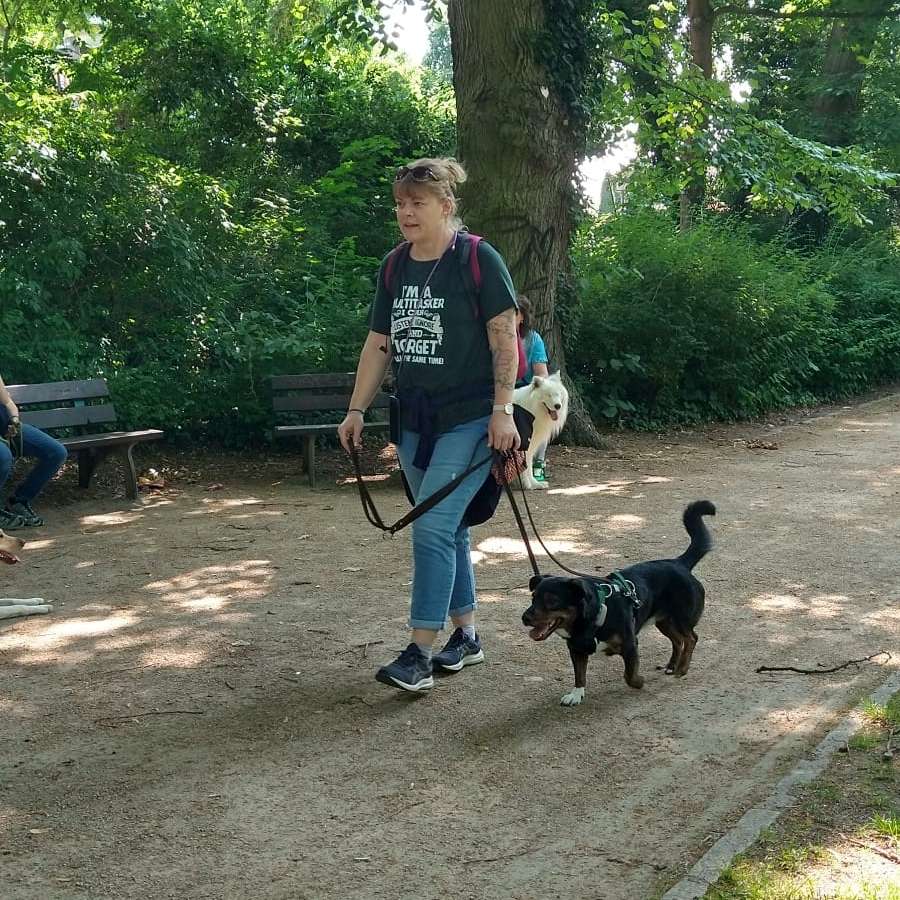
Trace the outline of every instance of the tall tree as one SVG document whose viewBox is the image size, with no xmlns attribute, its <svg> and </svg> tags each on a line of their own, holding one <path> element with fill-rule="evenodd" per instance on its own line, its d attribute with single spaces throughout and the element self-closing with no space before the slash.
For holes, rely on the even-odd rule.
<svg viewBox="0 0 900 900">
<path fill-rule="evenodd" d="M 893 0 L 843 0 L 842 11 L 849 13 L 867 13 L 863 16 L 835 18 L 830 27 L 823 60 L 819 88 L 813 99 L 813 109 L 819 121 L 823 141 L 834 146 L 846 146 L 855 140 L 859 101 L 868 60 L 882 22 L 894 4 Z"/>
<path fill-rule="evenodd" d="M 808 0 L 802 5 L 777 2 L 771 6 L 764 0 L 755 3 L 713 4 L 712 0 L 686 0 L 686 8 L 691 61 L 696 71 L 706 80 L 713 80 L 714 42 L 715 32 L 723 19 L 733 19 L 742 24 L 754 19 L 776 21 L 782 29 L 785 23 L 817 21 L 821 25 L 830 23 L 817 88 L 810 96 L 808 114 L 819 125 L 810 136 L 831 146 L 846 147 L 854 143 L 855 123 L 866 65 L 881 24 L 890 11 L 898 8 L 897 0 Z M 694 209 L 702 203 L 706 187 L 705 160 L 699 148 L 700 141 L 694 139 L 686 149 L 688 180 L 681 196 L 681 229 L 689 228 Z"/>
<path fill-rule="evenodd" d="M 469 171 L 470 183 L 463 196 L 467 220 L 473 229 L 490 237 L 506 258 L 518 289 L 532 300 L 536 327 L 545 338 L 549 355 L 565 372 L 565 351 L 556 307 L 560 278 L 570 272 L 569 249 L 577 200 L 573 179 L 585 149 L 585 127 L 571 101 L 560 89 L 560 77 L 551 71 L 545 51 L 549 26 L 547 0 L 449 0 L 448 15 L 451 34 L 457 114 L 459 155 Z M 596 444 L 600 439 L 577 397 L 570 418 L 570 432 L 579 443 Z M 557 3 L 555 28 L 577 29 L 590 4 L 574 1 Z"/>
<path fill-rule="evenodd" d="M 715 14 L 710 0 L 687 0 L 688 30 L 692 62 L 707 81 L 713 77 L 713 30 Z M 689 172 L 689 181 L 681 193 L 679 217 L 680 229 L 684 231 L 690 228 L 694 212 L 702 203 L 706 192 L 706 161 L 703 157 L 703 153 L 697 149 L 696 142 L 693 142 L 687 154 L 687 165 Z"/>
</svg>

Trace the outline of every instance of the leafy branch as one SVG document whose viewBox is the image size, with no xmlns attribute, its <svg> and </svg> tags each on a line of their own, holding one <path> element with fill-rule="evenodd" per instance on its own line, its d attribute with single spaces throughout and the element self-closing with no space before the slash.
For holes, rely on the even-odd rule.
<svg viewBox="0 0 900 900">
<path fill-rule="evenodd" d="M 713 18 L 724 16 L 748 16 L 777 19 L 817 18 L 830 19 L 856 19 L 881 18 L 887 13 L 900 9 L 900 5 L 896 4 L 886 10 L 839 10 L 827 8 L 803 10 L 789 9 L 783 8 L 776 10 L 759 7 L 745 7 L 732 4 L 712 9 Z"/>
</svg>

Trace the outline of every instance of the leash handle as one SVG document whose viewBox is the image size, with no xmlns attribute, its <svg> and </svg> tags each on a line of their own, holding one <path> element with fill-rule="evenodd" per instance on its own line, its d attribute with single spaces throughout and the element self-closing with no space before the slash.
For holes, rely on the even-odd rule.
<svg viewBox="0 0 900 900">
<path fill-rule="evenodd" d="M 359 461 L 358 453 L 355 445 L 351 444 L 351 448 L 349 454 L 353 463 L 361 500 L 365 516 L 370 523 L 375 527 L 385 531 L 390 531 L 389 526 L 386 526 L 380 516 L 368 490 L 363 481 Z"/>
</svg>

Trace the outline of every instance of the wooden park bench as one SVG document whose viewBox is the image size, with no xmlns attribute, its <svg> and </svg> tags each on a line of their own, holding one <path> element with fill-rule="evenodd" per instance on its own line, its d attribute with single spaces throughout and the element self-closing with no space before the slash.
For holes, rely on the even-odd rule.
<svg viewBox="0 0 900 900">
<path fill-rule="evenodd" d="M 136 444 L 159 439 L 164 436 L 164 431 L 153 429 L 138 431 L 96 431 L 96 426 L 113 426 L 117 419 L 116 409 L 110 401 L 106 379 L 99 379 L 33 384 L 7 385 L 9 394 L 19 408 L 22 421 L 51 434 L 65 446 L 69 452 L 77 454 L 80 487 L 86 488 L 99 461 L 112 450 L 121 451 L 126 465 L 126 492 L 130 499 L 136 499 L 138 493 L 136 472 L 132 452 Z"/>
<path fill-rule="evenodd" d="M 322 435 L 336 436 L 336 429 L 346 414 L 355 381 L 355 373 L 321 373 L 317 374 L 272 376 L 271 383 L 273 409 L 277 417 L 273 433 L 276 438 L 301 436 L 304 440 L 304 456 L 309 485 L 316 487 L 315 453 L 317 436 Z M 370 405 L 370 409 L 385 410 L 389 407 L 389 395 L 382 389 Z M 389 426 L 386 416 L 382 419 L 366 421 L 366 430 L 387 430 Z"/>
</svg>

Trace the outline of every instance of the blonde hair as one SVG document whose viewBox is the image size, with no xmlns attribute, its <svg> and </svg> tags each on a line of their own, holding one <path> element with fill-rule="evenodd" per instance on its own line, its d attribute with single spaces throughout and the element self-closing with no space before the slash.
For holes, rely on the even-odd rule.
<svg viewBox="0 0 900 900">
<path fill-rule="evenodd" d="M 421 158 L 410 162 L 403 167 L 411 171 L 394 182 L 394 191 L 395 197 L 399 191 L 407 192 L 411 186 L 424 189 L 443 200 L 451 200 L 451 213 L 447 223 L 458 231 L 463 225 L 459 212 L 459 203 L 456 193 L 457 187 L 465 182 L 468 176 L 462 165 L 452 157 L 445 158 Z M 428 168 L 434 177 L 423 180 L 414 180 L 410 173 L 418 167 Z"/>
</svg>

